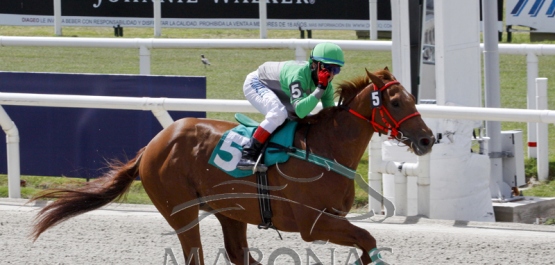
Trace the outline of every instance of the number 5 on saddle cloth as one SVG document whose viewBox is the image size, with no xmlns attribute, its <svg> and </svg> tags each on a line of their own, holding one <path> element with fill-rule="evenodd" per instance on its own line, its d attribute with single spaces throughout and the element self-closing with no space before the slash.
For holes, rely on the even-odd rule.
<svg viewBox="0 0 555 265">
<path fill-rule="evenodd" d="M 259 123 L 242 114 L 238 113 L 234 116 L 240 124 L 236 127 L 224 133 L 214 150 L 210 158 L 209 163 L 215 166 L 230 175 L 236 178 L 246 177 L 254 173 L 250 170 L 241 170 L 237 168 L 237 164 L 241 158 L 243 146 L 247 143 L 252 136 Z M 279 163 L 284 163 L 290 158 L 285 147 L 291 147 L 292 145 L 297 122 L 288 120 L 272 134 L 267 146 L 263 150 L 264 153 L 262 163 L 267 167 Z"/>
</svg>

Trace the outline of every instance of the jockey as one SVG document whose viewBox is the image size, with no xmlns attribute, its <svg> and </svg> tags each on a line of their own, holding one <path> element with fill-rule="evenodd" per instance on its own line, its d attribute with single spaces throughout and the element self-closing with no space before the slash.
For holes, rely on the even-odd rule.
<svg viewBox="0 0 555 265">
<path fill-rule="evenodd" d="M 266 116 L 257 129 L 256 129 L 252 138 L 243 148 L 242 158 L 237 165 L 239 169 L 250 170 L 254 167 L 264 144 L 271 134 L 288 118 L 304 118 L 315 108 L 321 99 L 324 108 L 334 106 L 334 91 L 331 81 L 339 72 L 344 63 L 344 55 L 342 50 L 337 44 L 327 42 L 317 44 L 312 51 L 308 62 L 302 61 L 268 62 L 264 63 L 255 71 L 247 75 L 243 88 L 246 99 L 260 112 Z"/>
</svg>

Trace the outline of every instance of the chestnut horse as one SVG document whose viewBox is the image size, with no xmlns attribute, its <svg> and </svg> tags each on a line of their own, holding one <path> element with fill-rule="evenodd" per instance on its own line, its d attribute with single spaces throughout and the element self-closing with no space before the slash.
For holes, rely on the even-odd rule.
<svg viewBox="0 0 555 265">
<path fill-rule="evenodd" d="M 186 261 L 198 258 L 200 265 L 204 263 L 198 223 L 200 209 L 215 214 L 222 227 L 225 247 L 230 261 L 236 264 L 258 264 L 253 257 L 243 251 L 248 245 L 246 238 L 247 224 L 260 224 L 261 220 L 256 181 L 256 176 L 252 175 L 235 182 L 228 174 L 213 166 L 208 161 L 223 133 L 238 125 L 232 122 L 206 119 L 185 118 L 175 122 L 160 132 L 129 162 L 111 166 L 111 170 L 101 177 L 76 190 L 60 189 L 47 190 L 30 200 L 57 199 L 37 213 L 32 235 L 35 240 L 47 229 L 74 216 L 96 209 L 122 197 L 135 179 L 139 176 L 146 191 L 155 206 L 175 231 L 180 241 Z M 431 130 L 427 127 L 416 110 L 415 99 L 395 78 L 387 68 L 344 82 L 338 86 L 336 93 L 339 98 L 338 106 L 324 109 L 317 114 L 299 121 L 293 143 L 296 147 L 336 162 L 352 170 L 356 169 L 374 132 L 389 134 L 408 146 L 417 155 L 423 155 L 430 152 L 435 140 Z M 375 256 L 369 252 L 377 247 L 376 240 L 369 232 L 350 223 L 345 217 L 351 208 L 354 200 L 355 189 L 353 180 L 328 169 L 297 158 L 291 158 L 286 162 L 269 168 L 267 174 L 269 187 L 285 187 L 270 191 L 273 224 L 278 231 L 299 232 L 304 240 L 308 242 L 319 240 L 346 246 L 356 246 L 363 251 L 358 263 L 369 264 Z M 320 178 L 309 181 L 293 181 L 280 175 L 279 171 L 299 179 L 309 179 L 322 174 Z"/>
</svg>

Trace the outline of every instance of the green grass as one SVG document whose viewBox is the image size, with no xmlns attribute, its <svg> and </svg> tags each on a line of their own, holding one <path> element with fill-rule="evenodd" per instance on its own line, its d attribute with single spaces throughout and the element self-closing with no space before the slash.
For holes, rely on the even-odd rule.
<svg viewBox="0 0 555 265">
<path fill-rule="evenodd" d="M 527 190 L 523 191 L 523 195 L 527 196 L 548 197 L 555 197 L 555 181 L 551 181 L 551 182 L 541 185 L 535 186 L 534 188 Z"/>
<path fill-rule="evenodd" d="M 542 183 L 532 185 L 532 188 L 524 190 L 522 193 L 526 196 L 549 197 L 555 197 L 555 166 L 555 162 L 550 161 L 549 166 L 549 173 L 548 182 Z M 537 160 L 533 158 L 526 158 L 525 161 L 525 175 L 528 178 L 537 176 Z"/>
<path fill-rule="evenodd" d="M 80 178 L 51 177 L 37 176 L 21 176 L 21 180 L 26 182 L 26 186 L 21 188 L 21 198 L 30 198 L 34 194 L 39 191 L 49 188 L 61 188 L 59 187 L 73 188 L 81 186 L 87 180 Z M 8 191 L 7 187 L 8 183 L 7 176 L 5 175 L 0 175 L 0 197 L 8 197 Z"/>
<path fill-rule="evenodd" d="M 21 197 L 26 199 L 30 198 L 36 193 L 46 189 L 59 188 L 77 188 L 82 186 L 86 183 L 86 179 L 82 178 L 55 177 L 45 176 L 21 176 L 21 180 L 25 182 L 25 187 L 21 187 Z M 151 204 L 151 201 L 143 188 L 141 181 L 134 181 L 127 195 L 123 200 L 125 203 L 140 204 Z M 8 197 L 8 182 L 7 175 L 0 175 L 0 197 Z"/>
<path fill-rule="evenodd" d="M 243 99 L 242 86 L 245 76 L 263 62 L 295 59 L 294 50 L 282 49 L 210 49 L 155 49 L 151 51 L 151 74 L 159 75 L 207 76 L 207 97 L 214 99 Z M 110 74 L 139 74 L 139 49 L 31 47 L 0 47 L 0 71 L 49 72 L 87 73 Z M 526 108 L 526 57 L 515 55 L 500 55 L 501 103 L 502 108 Z M 364 68 L 373 71 L 388 66 L 392 69 L 391 52 L 361 51 L 345 51 L 346 66 L 333 82 L 338 83 L 364 74 Z M 258 30 L 200 29 L 166 29 L 162 29 L 162 38 L 195 38 L 204 39 L 227 38 L 254 39 L 259 38 Z M 92 37 L 115 38 L 111 27 L 102 28 L 90 27 L 63 27 L 63 37 Z M 24 27 L 0 26 L 0 36 L 54 36 L 54 27 Z M 29 187 L 22 189 L 23 196 L 27 197 L 35 192 L 48 186 L 45 182 L 58 186 L 58 181 L 78 181 L 70 178 L 38 177 L 40 181 L 31 180 L 36 177 L 25 176 Z M 315 39 L 357 40 L 356 32 L 350 31 L 316 30 L 311 35 Z M 555 80 L 555 72 L 550 69 L 555 63 L 555 56 L 539 56 L 539 76 Z M 124 28 L 124 38 L 152 38 L 153 30 L 149 28 Z M 127 198 L 127 202 L 145 203 L 150 201 L 138 181 Z M 555 196 L 555 184 L 551 182 L 526 191 L 524 195 L 535 194 L 543 194 L 542 196 Z M 267 37 L 271 39 L 299 38 L 299 30 L 269 30 Z M 502 130 L 521 130 L 526 138 L 526 124 L 514 122 L 502 122 Z M 551 164 L 555 163 L 555 133 L 549 132 L 549 157 Z M 362 206 L 368 203 L 368 195 L 363 191 L 357 188 L 355 202 L 355 206 Z M 529 35 L 525 33 L 513 33 L 513 43 L 529 43 Z M 535 176 L 535 160 L 526 159 L 527 177 Z M 233 121 L 232 113 L 211 113 L 207 117 Z M 548 95 L 549 109 L 555 109 L 555 95 L 551 80 Z M 357 170 L 366 180 L 368 169 L 367 154 Z M 200 61 L 200 54 L 205 54 L 213 65 L 205 70 Z M 7 196 L 7 189 L 0 179 L 0 196 Z M 248 114 L 254 118 L 261 121 L 262 114 Z M 554 179 L 555 171 L 550 169 L 550 180 Z M 29 184 L 41 181 L 42 185 Z M 546 191 L 539 192 L 540 188 Z"/>
</svg>

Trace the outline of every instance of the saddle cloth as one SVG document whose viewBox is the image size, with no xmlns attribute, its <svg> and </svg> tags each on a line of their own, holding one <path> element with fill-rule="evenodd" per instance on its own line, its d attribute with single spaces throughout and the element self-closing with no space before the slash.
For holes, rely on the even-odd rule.
<svg viewBox="0 0 555 265">
<path fill-rule="evenodd" d="M 232 129 L 225 132 L 213 151 L 208 163 L 220 169 L 233 177 L 238 178 L 249 176 L 253 174 L 252 170 L 241 170 L 236 167 L 242 155 L 242 146 L 248 143 L 259 123 L 242 114 L 238 113 L 234 116 L 240 124 Z M 297 122 L 288 120 L 272 134 L 269 140 L 270 144 L 265 150 L 263 164 L 270 166 L 279 163 L 284 163 L 291 157 L 284 151 L 280 151 L 275 146 L 292 147 Z"/>
</svg>

